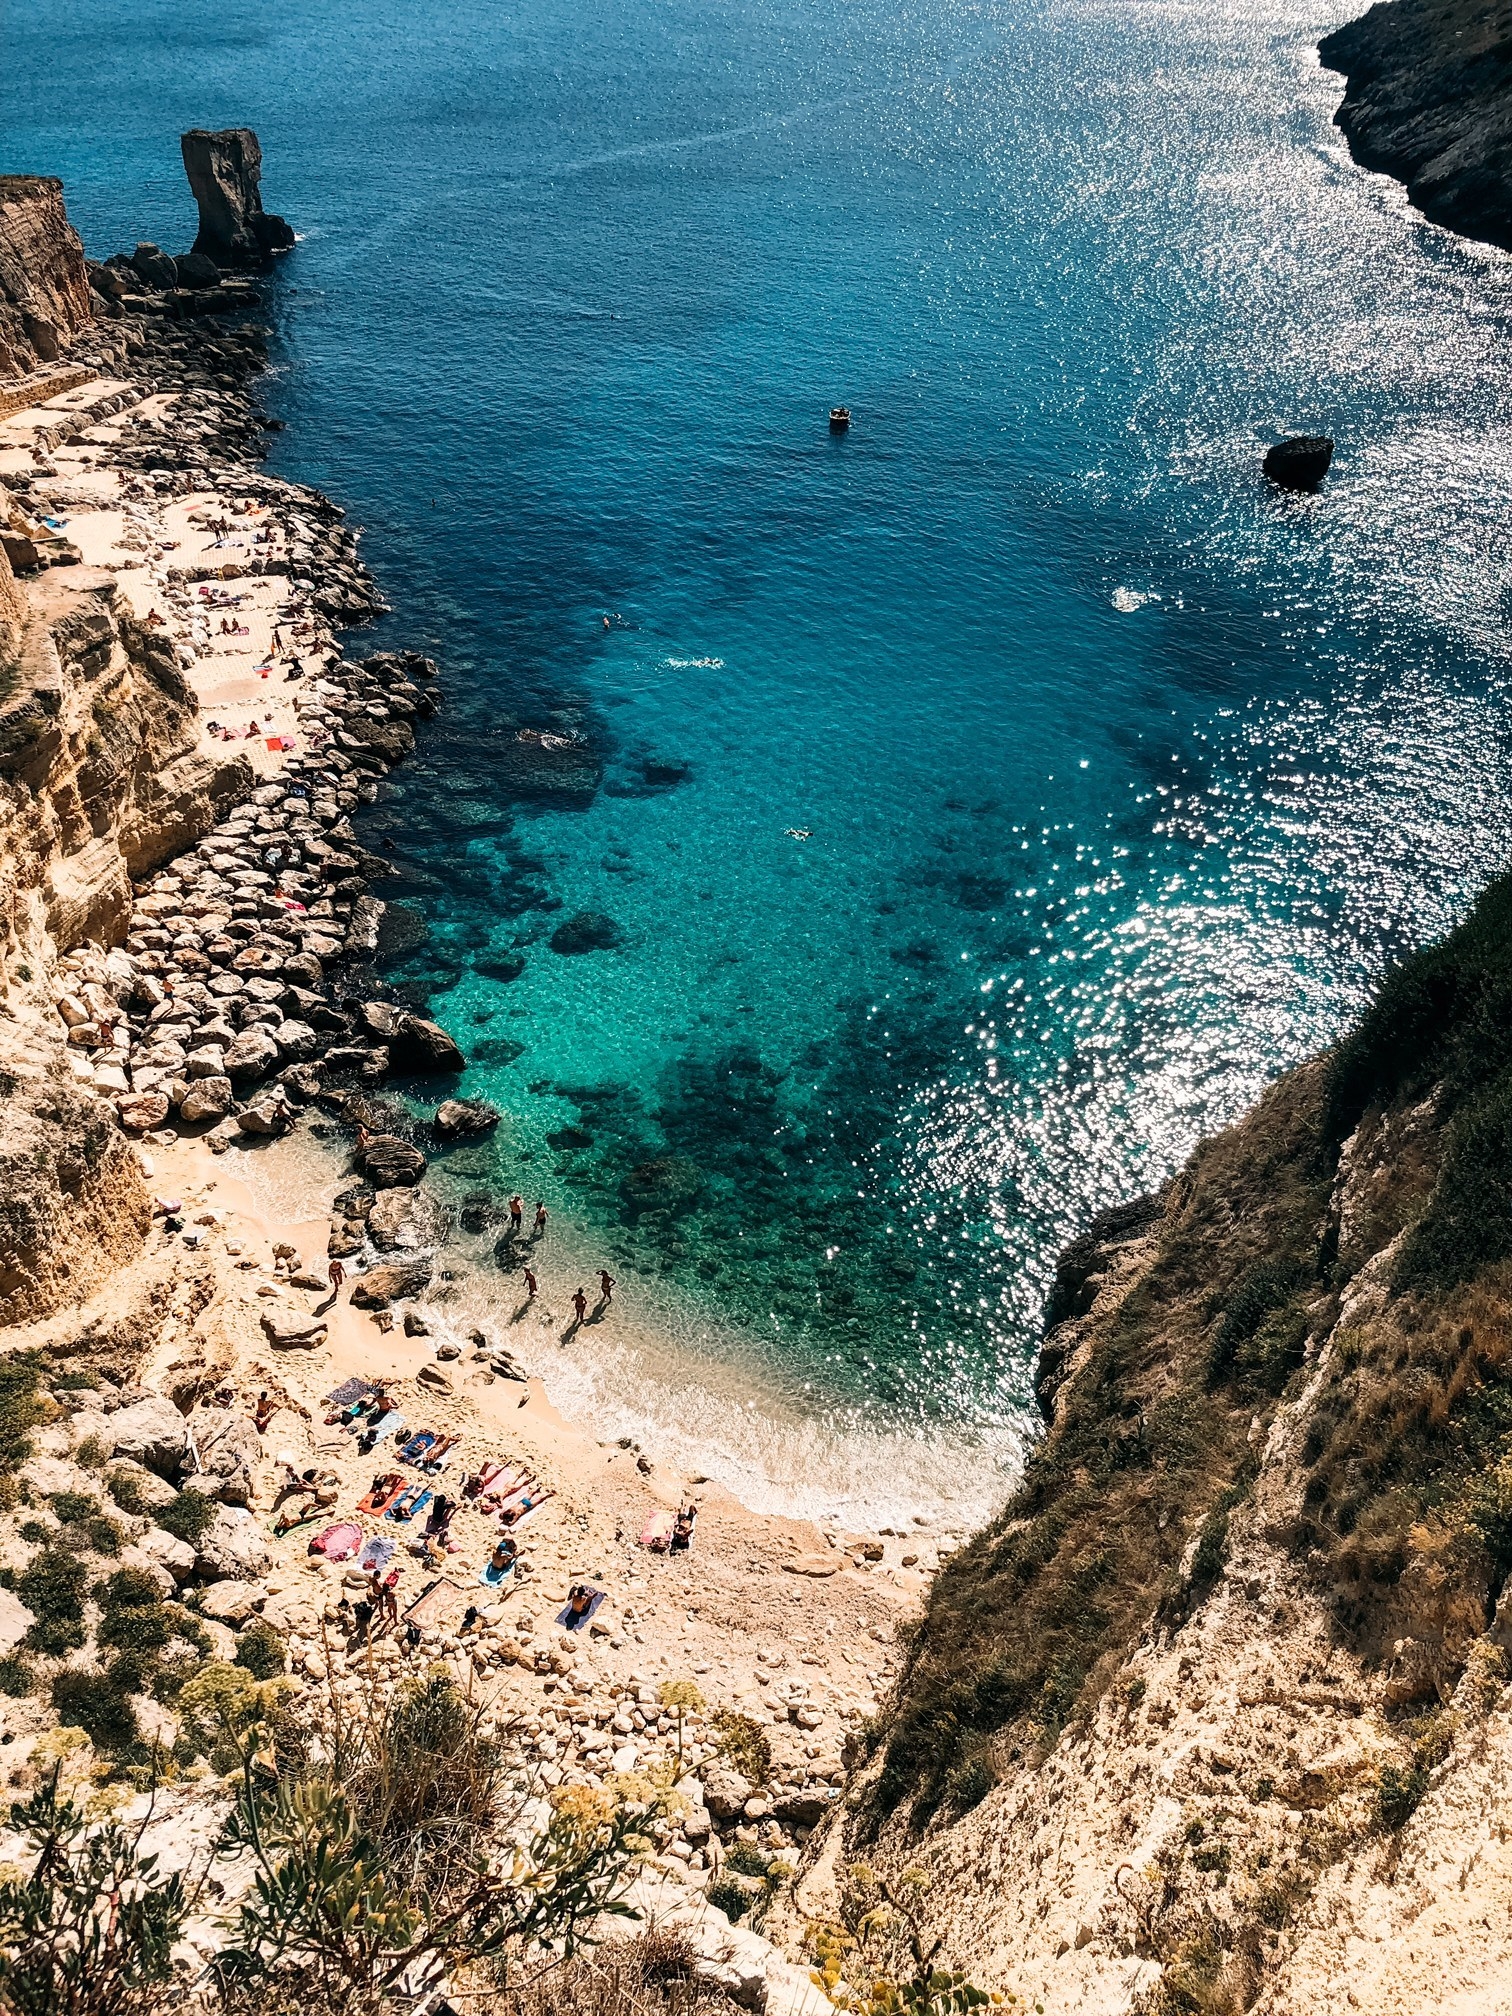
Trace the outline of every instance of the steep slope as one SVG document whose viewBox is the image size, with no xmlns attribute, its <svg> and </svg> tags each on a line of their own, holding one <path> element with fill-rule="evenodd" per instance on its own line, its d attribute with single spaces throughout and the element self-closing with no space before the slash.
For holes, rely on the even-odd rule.
<svg viewBox="0 0 1512 2016">
<path fill-rule="evenodd" d="M 93 316 L 82 244 L 66 216 L 61 182 L 55 178 L 35 176 L 0 176 L 0 381 L 57 359 Z"/>
<path fill-rule="evenodd" d="M 1393 973 L 1361 1027 L 1335 1054 L 1288 1076 L 1234 1129 L 1204 1146 L 1162 1196 L 1099 1225 L 1062 1268 L 1040 1373 L 1050 1427 L 1010 1505 L 938 1577 L 894 1703 L 850 1799 L 847 1831 L 800 1891 L 810 1912 L 841 1910 L 828 1874 L 856 1854 L 895 1870 L 915 1861 L 933 1878 L 925 1917 L 948 1962 L 1062 2011 L 1512 2007 L 1512 1928 L 1498 1779 L 1512 1761 L 1506 1657 L 1512 1638 L 1512 1151 L 1512 877 L 1493 885 L 1462 929 Z"/>
<path fill-rule="evenodd" d="M 1434 222 L 1471 237 L 1512 248 L 1512 7 L 1500 0 L 1383 0 L 1363 17 L 1328 36 L 1319 47 L 1324 65 L 1347 75 L 1346 95 L 1336 118 L 1357 161 L 1404 181 L 1410 201 Z"/>
</svg>

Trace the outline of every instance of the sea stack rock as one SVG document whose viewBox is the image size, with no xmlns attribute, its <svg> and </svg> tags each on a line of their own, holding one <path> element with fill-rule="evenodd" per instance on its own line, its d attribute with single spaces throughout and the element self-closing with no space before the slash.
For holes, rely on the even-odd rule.
<svg viewBox="0 0 1512 2016">
<path fill-rule="evenodd" d="M 195 129 L 180 137 L 184 164 L 199 209 L 200 227 L 192 251 L 225 266 L 256 264 L 294 244 L 294 232 L 282 217 L 264 212 L 260 192 L 261 150 L 255 133 L 248 129 L 209 130 Z"/>
<path fill-rule="evenodd" d="M 1330 466 L 1334 450 L 1333 438 L 1318 436 L 1297 436 L 1286 439 L 1272 447 L 1265 456 L 1263 466 L 1264 474 L 1280 487 L 1297 492 L 1314 491 L 1319 487 Z"/>
</svg>

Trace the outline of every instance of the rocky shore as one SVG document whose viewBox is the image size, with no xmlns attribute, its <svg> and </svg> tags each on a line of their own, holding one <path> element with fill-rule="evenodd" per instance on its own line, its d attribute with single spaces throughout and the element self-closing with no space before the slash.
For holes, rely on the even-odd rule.
<svg viewBox="0 0 1512 2016">
<path fill-rule="evenodd" d="M 1512 249 L 1512 9 L 1464 0 L 1380 0 L 1366 15 L 1324 38 L 1319 49 L 1324 66 L 1345 74 L 1347 91 L 1335 119 L 1362 166 L 1395 176 L 1405 184 L 1410 202 L 1432 221 L 1465 236 Z"/>
</svg>

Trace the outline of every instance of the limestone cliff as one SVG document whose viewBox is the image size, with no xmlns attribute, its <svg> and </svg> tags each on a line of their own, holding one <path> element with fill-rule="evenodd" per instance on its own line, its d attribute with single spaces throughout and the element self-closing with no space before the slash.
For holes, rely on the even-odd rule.
<svg viewBox="0 0 1512 2016">
<path fill-rule="evenodd" d="M 809 1915 L 844 1911 L 834 1867 L 852 1856 L 929 1873 L 926 1917 L 943 1961 L 1058 2011 L 1381 2011 L 1512 2007 L 1512 1931 L 1503 1902 L 1512 1876 L 1502 1800 L 1512 1757 L 1512 1596 L 1512 905 L 1512 877 L 1494 886 L 1462 930 L 1393 973 L 1364 1024 L 1334 1055 L 1290 1075 L 1239 1126 L 1204 1146 L 1160 1198 L 1102 1222 L 1062 1269 L 1040 1373 L 1049 1430 L 1005 1512 L 941 1571 L 908 1652 L 900 1690 L 850 1798 L 846 1835 L 799 1890 Z"/>
<path fill-rule="evenodd" d="M 92 317 L 91 300 L 81 241 L 66 217 L 61 182 L 52 177 L 0 176 L 0 381 L 56 360 Z"/>
<path fill-rule="evenodd" d="M 1362 18 L 1326 37 L 1319 49 L 1324 64 L 1347 75 L 1346 95 L 1336 118 L 1357 161 L 1404 181 L 1410 201 L 1434 222 L 1471 237 L 1512 248 L 1512 5 L 1493 0 L 1382 0 Z"/>
</svg>

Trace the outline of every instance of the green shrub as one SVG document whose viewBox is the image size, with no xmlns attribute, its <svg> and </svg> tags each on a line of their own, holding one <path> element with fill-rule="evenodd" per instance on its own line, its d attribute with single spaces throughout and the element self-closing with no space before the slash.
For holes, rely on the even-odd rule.
<svg viewBox="0 0 1512 2016">
<path fill-rule="evenodd" d="M 96 1598 L 107 1610 L 158 1605 L 160 1599 L 159 1582 L 150 1571 L 137 1567 L 128 1567 L 116 1571 L 96 1588 Z"/>
<path fill-rule="evenodd" d="M 1404 1765 L 1388 1761 L 1380 1768 L 1375 1797 L 1375 1810 L 1378 1823 L 1384 1831 L 1396 1831 L 1402 1828 L 1412 1816 L 1427 1791 L 1429 1774 L 1418 1764 Z"/>
<path fill-rule="evenodd" d="M 152 1687 L 157 1673 L 156 1663 L 146 1651 L 128 1650 L 118 1653 L 105 1669 L 107 1681 L 118 1693 L 129 1694 L 147 1693 Z"/>
<path fill-rule="evenodd" d="M 771 1859 L 752 1844 L 737 1842 L 729 1851 L 726 1858 L 726 1864 L 733 1873 L 763 1879 L 767 1876 Z"/>
<path fill-rule="evenodd" d="M 119 1554 L 124 1537 L 120 1527 L 101 1511 L 97 1500 L 89 1494 L 69 1491 L 53 1494 L 49 1502 L 55 1515 L 69 1531 L 65 1536 L 64 1544 L 74 1544 L 81 1539 L 96 1551 L 110 1555 Z"/>
<path fill-rule="evenodd" d="M 75 1460 L 81 1467 L 93 1470 L 102 1468 L 108 1459 L 109 1452 L 105 1444 L 97 1435 L 91 1434 L 82 1440 L 75 1452 Z"/>
<path fill-rule="evenodd" d="M 106 1488 L 116 1505 L 123 1511 L 132 1516 L 146 1516 L 149 1510 L 140 1473 L 125 1469 L 117 1469 L 110 1472 L 106 1480 Z"/>
<path fill-rule="evenodd" d="M 15 1589 L 22 1602 L 33 1612 L 36 1621 L 27 1635 L 27 1647 L 57 1655 L 84 1644 L 83 1603 L 89 1577 L 83 1562 L 58 1547 L 47 1547 L 16 1578 Z"/>
<path fill-rule="evenodd" d="M 967 1760 L 950 1775 L 947 1788 L 950 1801 L 960 1812 L 967 1812 L 982 1802 L 998 1781 L 996 1776 L 986 1759 L 979 1756 Z"/>
<path fill-rule="evenodd" d="M 13 1698 L 19 1698 L 29 1694 L 33 1689 L 35 1682 L 35 1673 L 29 1662 L 23 1657 L 13 1653 L 0 1659 L 0 1693 Z"/>
<path fill-rule="evenodd" d="M 52 1494 L 49 1503 L 56 1517 L 65 1524 L 83 1521 L 99 1513 L 100 1508 L 97 1500 L 91 1494 L 75 1491 L 63 1491 Z"/>
<path fill-rule="evenodd" d="M 97 1382 L 92 1374 L 81 1371 L 65 1371 L 54 1376 L 50 1382 L 54 1392 L 76 1392 L 97 1390 Z"/>
<path fill-rule="evenodd" d="M 15 1470 L 33 1453 L 27 1431 L 46 1418 L 51 1409 L 39 1390 L 41 1362 L 36 1353 L 22 1352 L 0 1359 L 0 1469 Z"/>
<path fill-rule="evenodd" d="M 256 1680 L 269 1680 L 285 1672 L 287 1667 L 286 1645 L 282 1636 L 269 1624 L 260 1620 L 247 1627 L 241 1635 L 235 1655 L 235 1663 L 249 1671 Z"/>
<path fill-rule="evenodd" d="M 733 1881 L 725 1878 L 717 1878 L 709 1885 L 705 1894 L 710 1905 L 722 1911 L 732 1923 L 737 1923 L 749 1909 L 752 1900 L 746 1891 Z"/>
<path fill-rule="evenodd" d="M 97 1636 L 100 1646 L 142 1652 L 159 1650 L 168 1643 L 172 1634 L 168 1618 L 162 1604 L 135 1606 L 106 1611 L 100 1621 Z"/>
<path fill-rule="evenodd" d="M 177 1498 L 156 1515 L 156 1524 L 174 1536 L 192 1545 L 197 1543 L 215 1522 L 217 1507 L 214 1501 L 195 1491 L 182 1491 Z"/>
<path fill-rule="evenodd" d="M 36 1519 L 27 1519 L 22 1522 L 19 1528 L 19 1537 L 29 1545 L 43 1545 L 52 1538 L 52 1529 Z"/>
<path fill-rule="evenodd" d="M 139 1740 L 140 1733 L 131 1701 L 103 1672 L 68 1669 L 55 1675 L 51 1688 L 53 1705 L 64 1725 L 82 1728 L 101 1749 L 120 1750 Z"/>
<path fill-rule="evenodd" d="M 719 1755 L 752 1784 L 759 1787 L 770 1777 L 772 1762 L 770 1742 L 763 1730 L 751 1717 L 732 1710 L 718 1710 L 711 1719 L 716 1735 Z"/>
</svg>

